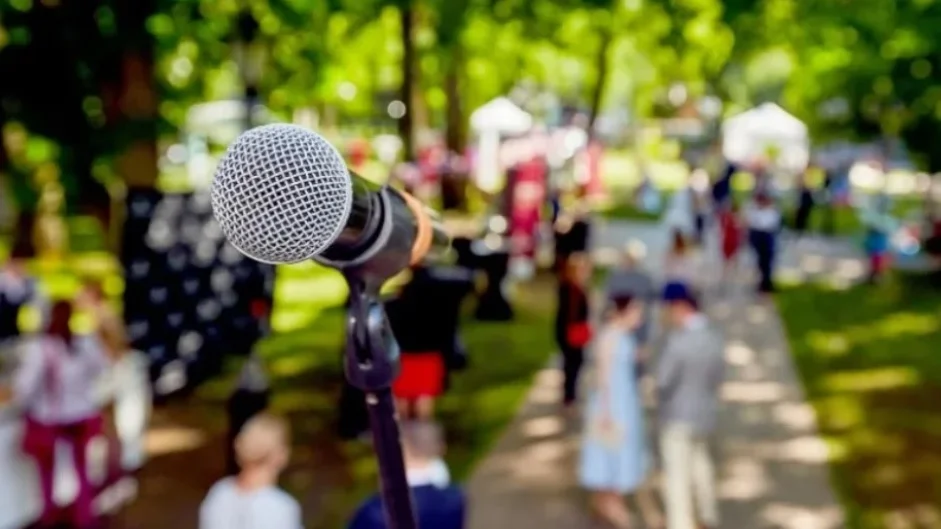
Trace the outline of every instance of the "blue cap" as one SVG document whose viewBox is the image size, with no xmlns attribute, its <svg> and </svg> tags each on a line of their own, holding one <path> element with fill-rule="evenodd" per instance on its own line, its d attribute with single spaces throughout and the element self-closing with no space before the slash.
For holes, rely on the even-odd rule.
<svg viewBox="0 0 941 529">
<path fill-rule="evenodd" d="M 688 302 L 694 305 L 697 303 L 696 296 L 686 284 L 677 282 L 672 282 L 665 285 L 663 292 L 663 301 L 668 303 L 673 302 Z"/>
</svg>

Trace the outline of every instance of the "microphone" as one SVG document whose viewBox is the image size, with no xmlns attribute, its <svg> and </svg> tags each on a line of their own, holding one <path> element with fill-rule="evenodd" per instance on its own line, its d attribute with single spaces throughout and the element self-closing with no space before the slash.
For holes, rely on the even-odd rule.
<svg viewBox="0 0 941 529">
<path fill-rule="evenodd" d="M 341 270 L 348 277 L 358 277 L 374 287 L 427 257 L 438 257 L 450 249 L 450 239 L 434 213 L 409 194 L 371 182 L 350 171 L 339 152 L 323 137 L 303 127 L 286 124 L 273 124 L 254 128 L 240 135 L 228 148 L 217 167 L 211 187 L 211 198 L 213 213 L 227 239 L 235 248 L 252 259 L 271 264 L 289 264 L 310 260 Z"/>
<path fill-rule="evenodd" d="M 398 374 L 400 351 L 378 295 L 383 283 L 407 267 L 449 250 L 450 240 L 433 213 L 412 196 L 387 186 L 379 186 L 349 171 L 338 151 L 320 135 L 296 125 L 277 124 L 258 127 L 241 134 L 228 148 L 217 167 L 211 189 L 212 211 L 228 241 L 247 257 L 270 264 L 298 263 L 309 259 L 342 271 L 350 288 L 346 327 L 345 370 L 349 382 L 365 392 L 380 470 L 381 491 L 390 529 L 417 529 L 402 453 L 391 387 Z"/>
</svg>

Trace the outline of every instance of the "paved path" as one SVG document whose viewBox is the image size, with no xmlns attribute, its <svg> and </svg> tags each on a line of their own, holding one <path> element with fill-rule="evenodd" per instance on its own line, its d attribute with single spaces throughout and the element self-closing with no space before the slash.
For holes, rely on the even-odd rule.
<svg viewBox="0 0 941 529">
<path fill-rule="evenodd" d="M 817 436 L 813 410 L 806 404 L 776 312 L 769 303 L 756 301 L 743 283 L 724 296 L 714 295 L 707 303 L 709 313 L 725 331 L 728 342 L 726 357 L 729 365 L 728 378 L 722 389 L 724 405 L 720 418 L 720 437 L 718 442 L 719 490 L 724 529 L 836 529 L 842 526 L 841 512 L 829 483 L 825 445 Z M 509 528 L 584 529 L 591 527 L 575 477 L 575 465 L 578 442 L 578 422 L 561 418 L 557 402 L 560 376 L 553 368 L 540 372 L 521 412 L 489 457 L 482 462 L 468 484 L 472 504 L 469 529 Z M 851 281 L 861 276 L 864 270 L 851 244 L 838 241 L 810 240 L 787 246 L 781 258 L 781 276 L 828 274 L 837 281 Z M 613 252 L 631 238 L 647 244 L 650 270 L 657 269 L 667 238 L 651 225 L 621 223 L 599 226 L 595 248 L 596 260 L 609 261 Z"/>
</svg>

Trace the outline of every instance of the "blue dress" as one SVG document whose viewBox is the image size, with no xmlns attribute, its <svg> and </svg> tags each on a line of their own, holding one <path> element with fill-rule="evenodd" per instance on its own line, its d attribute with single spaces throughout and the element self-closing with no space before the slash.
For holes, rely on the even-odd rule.
<svg viewBox="0 0 941 529">
<path fill-rule="evenodd" d="M 598 428 L 601 412 L 601 400 L 600 387 L 592 388 L 588 399 L 585 417 L 585 429 L 582 441 L 580 468 L 580 481 L 583 487 L 590 490 L 628 492 L 636 490 L 646 479 L 650 463 L 646 446 L 643 412 L 635 370 L 636 352 L 635 338 L 626 333 L 619 333 L 608 373 L 597 372 L 595 376 L 606 376 L 610 394 L 610 418 L 613 424 L 611 431 L 603 431 Z"/>
</svg>

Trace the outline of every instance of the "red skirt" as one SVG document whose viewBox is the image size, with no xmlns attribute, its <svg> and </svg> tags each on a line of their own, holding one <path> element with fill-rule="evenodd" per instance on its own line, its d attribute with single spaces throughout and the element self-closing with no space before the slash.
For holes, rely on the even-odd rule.
<svg viewBox="0 0 941 529">
<path fill-rule="evenodd" d="M 393 384 L 392 389 L 394 396 L 403 399 L 415 399 L 423 397 L 434 397 L 440 395 L 444 390 L 445 367 L 443 356 L 437 352 L 407 353 L 403 352 L 400 359 L 400 374 Z"/>
</svg>

